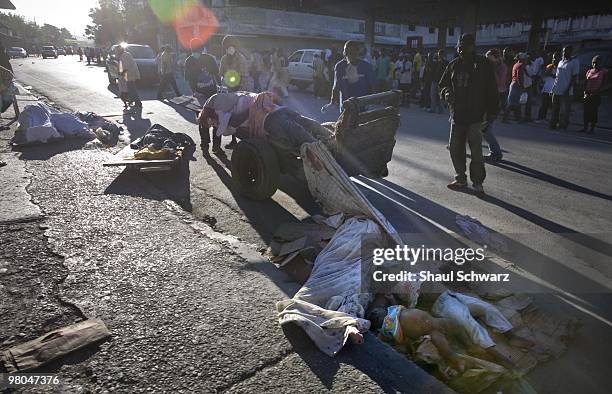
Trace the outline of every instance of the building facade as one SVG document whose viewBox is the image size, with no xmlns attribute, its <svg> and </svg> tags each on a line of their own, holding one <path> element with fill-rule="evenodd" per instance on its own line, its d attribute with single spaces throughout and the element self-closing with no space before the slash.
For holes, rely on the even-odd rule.
<svg viewBox="0 0 612 394">
<path fill-rule="evenodd" d="M 219 30 L 217 35 L 231 34 L 243 36 L 243 40 L 248 45 L 258 49 L 281 46 L 288 50 L 310 47 L 321 47 L 341 45 L 346 39 L 364 41 L 365 22 L 354 19 L 275 10 L 236 5 L 230 0 L 211 0 L 208 4 L 219 20 Z M 546 46 L 556 46 L 572 43 L 578 46 L 595 44 L 612 45 L 612 15 L 594 15 L 571 18 L 545 20 L 541 43 Z M 420 37 L 424 48 L 436 48 L 438 41 L 438 28 L 408 24 L 393 24 L 377 22 L 375 26 L 375 46 L 403 46 L 409 38 Z M 502 45 L 506 46 L 525 47 L 527 43 L 531 24 L 523 22 L 480 25 L 477 31 L 477 45 L 482 46 Z M 446 30 L 447 47 L 454 47 L 457 39 L 461 32 L 461 27 L 449 26 Z"/>
<path fill-rule="evenodd" d="M 273 48 L 281 48 L 289 52 L 301 48 L 326 48 L 341 47 L 346 40 L 364 41 L 365 31 L 365 21 L 356 19 L 246 6 L 231 0 L 201 0 L 215 15 L 219 27 L 206 45 L 209 51 L 215 54 L 220 54 L 222 37 L 229 34 L 238 36 L 243 45 L 249 49 L 266 50 Z M 603 45 L 612 46 L 612 15 L 593 15 L 591 16 L 548 20 L 544 21 L 540 42 L 545 48 L 556 49 L 564 44 L 571 43 L 578 47 L 593 45 Z M 408 44 L 421 45 L 425 50 L 438 48 L 438 28 L 411 24 L 396 24 L 376 22 L 374 28 L 374 44 L 378 47 L 396 47 Z M 483 49 L 492 46 L 511 46 L 518 50 L 526 50 L 531 24 L 524 22 L 479 25 L 476 33 L 478 46 Z M 213 22 L 205 16 L 193 14 L 173 28 L 184 33 L 192 31 L 195 36 Z M 454 47 L 462 29 L 457 26 L 449 26 L 445 29 L 447 48 Z M 180 48 L 176 40 L 171 39 L 173 27 L 166 26 L 164 37 L 159 42 L 171 43 Z M 191 0 L 174 0 L 177 5 L 188 3 Z"/>
</svg>

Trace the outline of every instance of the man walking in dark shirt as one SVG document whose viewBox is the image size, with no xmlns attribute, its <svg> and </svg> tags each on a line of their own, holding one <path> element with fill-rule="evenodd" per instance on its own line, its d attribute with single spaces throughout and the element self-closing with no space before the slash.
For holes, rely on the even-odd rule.
<svg viewBox="0 0 612 394">
<path fill-rule="evenodd" d="M 497 87 L 494 72 L 490 63 L 486 58 L 475 54 L 475 40 L 473 34 L 463 34 L 458 41 L 457 48 L 458 57 L 448 64 L 439 83 L 441 97 L 445 99 L 449 105 L 451 117 L 450 144 L 450 155 L 456 173 L 455 180 L 447 186 L 453 190 L 460 190 L 467 187 L 466 164 L 466 141 L 469 145 L 471 154 L 470 176 L 476 195 L 480 196 L 484 195 L 483 183 L 486 175 L 482 150 L 482 130 L 496 117 L 498 110 L 498 100 Z"/>
<path fill-rule="evenodd" d="M 185 63 L 184 78 L 188 83 L 193 93 L 198 93 L 204 96 L 204 100 L 217 92 L 217 85 L 220 84 L 219 69 L 215 59 L 209 54 L 201 53 L 202 49 L 200 47 L 192 49 L 192 54 L 186 59 Z"/>
</svg>

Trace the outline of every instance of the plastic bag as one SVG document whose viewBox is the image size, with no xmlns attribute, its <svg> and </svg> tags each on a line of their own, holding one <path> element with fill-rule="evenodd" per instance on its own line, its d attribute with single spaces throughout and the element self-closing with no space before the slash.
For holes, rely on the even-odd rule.
<svg viewBox="0 0 612 394">
<path fill-rule="evenodd" d="M 512 325 L 500 311 L 493 305 L 480 299 L 459 293 L 452 292 L 452 295 L 468 307 L 472 315 L 476 315 L 476 317 L 481 317 L 486 325 L 493 328 L 498 332 L 503 333 L 512 330 Z"/>
<path fill-rule="evenodd" d="M 454 390 L 460 393 L 470 393 L 491 392 L 521 394 L 536 394 L 535 389 L 525 380 L 521 374 L 507 369 L 497 364 L 463 354 L 457 355 L 465 364 L 466 370 L 455 377 L 448 382 L 449 386 Z"/>
<path fill-rule="evenodd" d="M 21 145 L 35 143 L 39 142 L 44 143 L 63 138 L 63 137 L 53 125 L 50 117 L 52 109 L 42 103 L 35 103 L 37 104 L 26 105 L 20 113 L 18 117 L 18 121 L 19 125 L 12 142 L 17 145 Z"/>
<path fill-rule="evenodd" d="M 316 258 L 312 272 L 308 280 L 293 298 L 321 306 L 325 306 L 333 296 L 348 297 L 361 293 L 361 234 L 377 234 L 382 236 L 380 227 L 371 220 L 360 218 L 351 218 L 346 221 L 336 232 L 330 241 Z"/>
<path fill-rule="evenodd" d="M 50 113 L 50 120 L 54 127 L 62 134 L 67 137 L 92 137 L 92 133 L 90 132 L 89 127 L 87 123 L 80 120 L 76 115 L 69 113 Z"/>
<path fill-rule="evenodd" d="M 485 349 L 495 346 L 495 342 L 490 337 L 486 329 L 477 322 L 471 315 L 468 306 L 461 302 L 451 291 L 447 291 L 440 295 L 434 304 L 431 311 L 434 316 L 448 318 L 454 321 L 461 326 L 469 339 L 475 344 L 480 346 Z"/>
</svg>

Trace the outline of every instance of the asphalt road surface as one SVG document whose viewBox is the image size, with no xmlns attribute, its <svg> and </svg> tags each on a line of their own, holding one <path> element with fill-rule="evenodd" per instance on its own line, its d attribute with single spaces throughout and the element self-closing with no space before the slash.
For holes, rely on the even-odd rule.
<svg viewBox="0 0 612 394">
<path fill-rule="evenodd" d="M 469 193 L 450 192 L 446 187 L 453 175 L 446 145 L 448 138 L 448 115 L 428 113 L 414 107 L 401 109 L 401 123 L 388 177 L 383 180 L 359 178 L 355 181 L 374 204 L 400 232 L 410 233 L 437 232 L 444 234 L 457 232 L 456 215 L 468 215 L 478 219 L 487 228 L 500 234 L 511 250 L 503 256 L 522 269 L 521 288 L 533 293 L 542 307 L 580 319 L 584 325 L 565 357 L 540 366 L 529 376 L 535 387 L 541 392 L 569 392 L 573 391 L 602 392 L 611 379 L 607 367 L 607 357 L 612 351 L 612 301 L 609 293 L 612 288 L 612 202 L 612 130 L 599 130 L 593 135 L 548 130 L 542 125 L 495 124 L 494 128 L 504 152 L 504 162 L 487 165 L 486 198 L 480 199 Z M 196 217 L 214 225 L 216 230 L 260 247 L 266 245 L 273 231 L 280 223 L 303 219 L 318 211 L 305 186 L 290 178 L 283 178 L 281 189 L 267 202 L 252 202 L 232 193 L 228 162 L 218 159 L 206 159 L 197 151 L 189 167 L 189 181 L 160 176 L 146 176 L 150 183 Z M 151 124 L 159 123 L 174 131 L 182 131 L 199 140 L 194 113 L 155 99 L 156 91 L 150 88 L 142 88 L 143 109 L 142 118 L 122 117 L 122 105 L 113 88 L 109 86 L 103 67 L 87 66 L 75 56 L 56 59 L 17 59 L 12 61 L 17 79 L 68 109 L 115 115 L 127 128 L 132 139 L 141 135 Z M 292 90 L 286 104 L 306 115 L 322 121 L 336 120 L 338 113 L 321 114 L 318 110 L 324 102 L 308 93 Z M 96 179 L 117 178 L 112 184 L 117 194 L 125 194 L 130 185 L 120 182 L 115 171 L 110 178 L 101 170 Z M 79 160 L 87 161 L 87 150 L 71 163 L 77 169 Z M 53 171 L 53 154 L 42 164 Z M 159 227 L 153 226 L 149 231 L 156 232 Z M 63 182 L 71 182 L 67 174 Z M 181 88 L 189 93 L 183 82 Z"/>
</svg>

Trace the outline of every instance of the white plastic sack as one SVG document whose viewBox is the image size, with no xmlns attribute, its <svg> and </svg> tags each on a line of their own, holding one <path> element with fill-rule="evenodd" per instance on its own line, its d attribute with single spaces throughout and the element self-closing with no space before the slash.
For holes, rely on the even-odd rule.
<svg viewBox="0 0 612 394">
<path fill-rule="evenodd" d="M 44 126 L 51 126 L 50 116 L 51 112 L 50 111 L 51 109 L 46 105 L 42 103 L 36 103 L 27 105 L 23 108 L 18 117 L 18 129 L 22 129 L 25 130 L 31 127 Z"/>
<path fill-rule="evenodd" d="M 64 138 L 50 123 L 43 125 L 30 127 L 26 129 L 16 131 L 12 142 L 17 145 L 24 145 L 38 143 L 46 143 L 52 141 L 58 140 Z"/>
<path fill-rule="evenodd" d="M 314 263 L 313 269 L 307 281 L 293 298 L 324 307 L 333 296 L 348 297 L 361 293 L 361 234 L 382 234 L 379 226 L 372 220 L 354 217 L 347 220 L 336 232 L 330 241 L 319 254 Z"/>
<path fill-rule="evenodd" d="M 279 323 L 282 325 L 289 323 L 294 323 L 301 327 L 321 351 L 329 356 L 335 356 L 342 348 L 348 339 L 350 334 L 367 332 L 371 326 L 368 320 L 354 317 L 342 312 L 328 310 L 307 302 L 293 299 L 278 302 L 276 306 L 279 313 Z"/>
<path fill-rule="evenodd" d="M 371 294 L 361 294 L 361 234 L 380 234 L 381 245 L 384 242 L 380 226 L 370 219 L 352 217 L 347 220 L 336 232 L 330 241 L 317 257 L 309 279 L 291 300 L 285 300 L 277 303 L 280 325 L 290 322 L 298 324 L 307 334 L 321 351 L 330 356 L 334 356 L 344 345 L 350 334 L 367 331 L 371 323 L 362 318 L 371 299 Z"/>
<path fill-rule="evenodd" d="M 56 129 L 66 137 L 92 137 L 92 133 L 89 129 L 88 124 L 80 120 L 78 117 L 71 113 L 51 113 L 50 118 L 51 122 Z"/>
<path fill-rule="evenodd" d="M 504 333 L 509 331 L 513 328 L 511 323 L 506 318 L 495 306 L 478 298 L 455 292 L 450 293 L 469 308 L 473 313 L 475 309 L 479 310 L 478 317 L 483 319 L 484 323 L 490 327 L 494 328 L 497 332 Z"/>
<path fill-rule="evenodd" d="M 484 311 L 484 319 L 487 324 L 501 332 L 509 331 L 512 327 L 509 321 L 494 307 L 484 301 L 463 294 L 446 291 L 438 297 L 432 308 L 432 313 L 434 316 L 447 318 L 451 319 L 461 326 L 468 337 L 473 343 L 480 346 L 485 349 L 496 345 L 491 338 L 486 329 L 476 321 L 470 312 L 468 305 L 473 304 L 481 306 Z"/>
<path fill-rule="evenodd" d="M 52 140 L 62 139 L 62 136 L 52 124 L 50 119 L 51 109 L 43 103 L 37 103 L 35 104 L 27 105 L 23 108 L 18 117 L 18 126 L 13 139 L 13 143 L 20 145 L 36 143 L 46 143 Z"/>
</svg>

